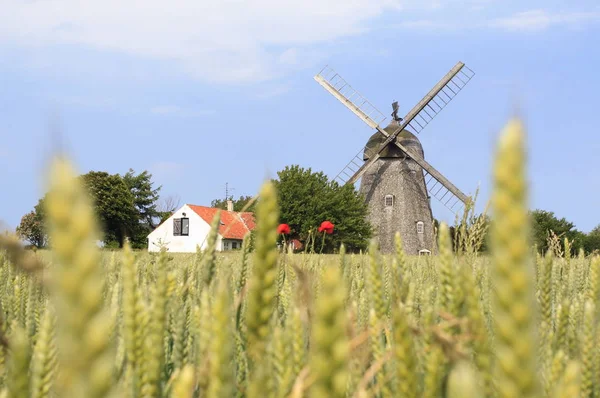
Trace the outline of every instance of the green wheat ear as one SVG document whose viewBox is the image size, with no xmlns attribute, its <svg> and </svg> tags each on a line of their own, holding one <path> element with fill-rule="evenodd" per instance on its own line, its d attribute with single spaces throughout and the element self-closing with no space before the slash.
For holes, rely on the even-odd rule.
<svg viewBox="0 0 600 398">
<path fill-rule="evenodd" d="M 370 243 L 369 252 L 369 266 L 367 270 L 367 275 L 366 288 L 367 286 L 370 302 L 370 308 L 375 309 L 375 318 L 374 320 L 376 323 L 384 319 L 386 310 L 384 300 L 384 292 L 381 274 L 381 262 L 378 243 L 375 239 L 372 239 Z"/>
<path fill-rule="evenodd" d="M 44 312 L 39 331 L 39 335 L 33 353 L 31 392 L 32 398 L 44 398 L 52 396 L 52 389 L 56 367 L 56 350 L 54 334 L 55 332 L 55 317 L 50 307 L 47 307 Z"/>
<path fill-rule="evenodd" d="M 142 316 L 144 312 L 141 301 L 137 279 L 137 269 L 134 256 L 130 246 L 129 242 L 125 242 L 123 253 L 122 276 L 123 285 L 122 298 L 122 317 L 123 329 L 122 333 L 126 354 L 128 371 L 133 380 L 132 384 L 136 395 L 141 391 L 141 369 L 144 337 L 142 321 Z"/>
<path fill-rule="evenodd" d="M 581 367 L 579 363 L 574 360 L 570 360 L 567 364 L 561 379 L 558 385 L 556 385 L 555 390 L 553 397 L 558 398 L 571 398 L 580 396 L 580 375 Z"/>
<path fill-rule="evenodd" d="M 322 290 L 320 299 L 315 303 L 315 317 L 312 331 L 311 356 L 309 361 L 311 374 L 314 380 L 308 396 L 316 398 L 326 398 L 345 397 L 348 376 L 349 346 L 346 334 L 346 312 L 344 308 L 346 290 L 342 280 L 339 267 L 331 266 L 326 269 L 322 276 Z"/>
<path fill-rule="evenodd" d="M 483 394 L 481 393 L 477 379 L 475 370 L 468 361 L 461 360 L 453 366 L 448 377 L 447 398 L 483 398 Z"/>
<path fill-rule="evenodd" d="M 221 211 L 218 210 L 212 220 L 209 233 L 207 239 L 207 249 L 203 252 L 202 263 L 202 271 L 204 274 L 203 280 L 206 287 L 210 286 L 212 281 L 215 276 L 216 268 L 216 245 L 221 217 Z"/>
<path fill-rule="evenodd" d="M 277 260 L 278 254 L 276 245 L 277 235 L 277 227 L 279 220 L 279 212 L 275 187 L 271 182 L 267 182 L 262 187 L 256 211 L 257 219 L 253 272 L 249 283 L 248 304 L 246 317 L 248 338 L 248 351 L 253 360 L 260 361 L 264 356 L 267 340 L 270 333 L 270 327 L 269 322 L 275 306 L 277 269 Z"/>
<path fill-rule="evenodd" d="M 59 397 L 103 397 L 110 391 L 112 383 L 113 360 L 110 340 L 112 325 L 109 314 L 103 303 L 104 275 L 96 242 L 100 235 L 91 201 L 68 161 L 59 158 L 52 164 L 50 176 L 50 189 L 47 196 L 46 207 L 49 237 L 56 261 L 52 268 L 52 283 L 57 319 L 57 348 L 59 355 L 59 377 L 56 384 Z"/>
<path fill-rule="evenodd" d="M 13 322 L 12 329 L 12 333 L 10 337 L 11 345 L 7 376 L 8 398 L 13 398 L 30 397 L 30 381 L 28 375 L 31 362 L 31 348 L 25 330 L 19 325 Z"/>
<path fill-rule="evenodd" d="M 598 379 L 594 378 L 596 353 L 597 348 L 595 344 L 596 343 L 595 304 L 591 300 L 587 300 L 584 304 L 584 310 L 581 341 L 581 377 L 580 381 L 581 397 L 592 397 L 594 386 L 594 381 Z"/>
<path fill-rule="evenodd" d="M 182 369 L 178 371 L 178 374 L 175 380 L 171 394 L 171 398 L 192 398 L 194 395 L 194 368 L 190 365 L 185 365 Z"/>
<path fill-rule="evenodd" d="M 534 283 L 532 266 L 529 256 L 529 237 L 527 213 L 527 189 L 525 177 L 525 155 L 523 126 L 519 120 L 511 120 L 505 128 L 501 136 L 494 166 L 494 189 L 492 199 L 494 214 L 492 229 L 492 255 L 495 287 L 493 293 L 494 302 L 495 344 L 497 361 L 496 376 L 499 397 L 538 397 L 538 385 L 536 373 L 536 347 L 533 326 L 535 302 L 533 296 Z"/>
<path fill-rule="evenodd" d="M 153 289 L 153 293 L 151 311 L 149 319 L 148 329 L 145 341 L 144 358 L 142 378 L 142 397 L 147 398 L 160 396 L 162 391 L 162 376 L 165 359 L 164 346 L 163 344 L 166 331 L 167 310 L 167 260 L 165 251 L 161 250 L 157 264 L 157 271 L 156 283 Z"/>
<path fill-rule="evenodd" d="M 417 357 L 415 352 L 414 341 L 410 331 L 409 316 L 403 303 L 394 303 L 393 320 L 393 349 L 398 387 L 398 392 L 401 397 L 414 398 L 418 397 L 417 386 L 417 382 L 415 375 L 417 372 Z"/>
<path fill-rule="evenodd" d="M 212 333 L 212 340 L 209 347 L 210 373 L 210 379 L 208 389 L 206 396 L 210 398 L 224 398 L 233 396 L 235 389 L 235 376 L 233 368 L 234 343 L 233 326 L 230 304 L 230 297 L 226 278 L 223 278 L 220 282 L 213 308 Z"/>
<path fill-rule="evenodd" d="M 439 306 L 440 311 L 444 311 L 455 316 L 458 316 L 458 309 L 456 297 L 456 291 L 457 287 L 455 283 L 458 279 L 454 271 L 451 239 L 449 229 L 447 223 L 441 222 L 439 230 L 439 242 L 440 264 L 440 271 L 439 275 L 440 279 L 441 291 Z"/>
</svg>

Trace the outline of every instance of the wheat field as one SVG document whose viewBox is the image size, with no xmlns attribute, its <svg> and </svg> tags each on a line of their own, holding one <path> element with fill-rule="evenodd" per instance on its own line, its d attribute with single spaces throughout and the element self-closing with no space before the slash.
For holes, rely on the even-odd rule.
<svg viewBox="0 0 600 398">
<path fill-rule="evenodd" d="M 76 174 L 66 159 L 56 160 L 51 171 L 47 213 L 52 252 L 27 253 L 8 236 L 1 237 L 0 268 L 0 397 L 424 397 L 600 397 L 599 258 L 571 257 L 556 240 L 547 255 L 539 256 L 529 243 L 525 133 L 519 120 L 511 120 L 502 132 L 495 155 L 489 255 L 477 255 L 483 232 L 480 224 L 464 225 L 458 253 L 453 252 L 448 227 L 443 223 L 439 230 L 439 256 L 406 257 L 398 235 L 395 255 L 381 255 L 373 242 L 367 253 L 330 255 L 278 252 L 276 244 L 279 213 L 273 186 L 267 183 L 262 187 L 256 213 L 257 229 L 252 252 L 246 239 L 240 253 L 215 253 L 217 219 L 214 223 L 207 249 L 187 256 L 183 254 L 134 252 L 127 246 L 120 252 L 100 252 L 95 245 L 98 229 L 90 202 L 74 178 Z"/>
</svg>

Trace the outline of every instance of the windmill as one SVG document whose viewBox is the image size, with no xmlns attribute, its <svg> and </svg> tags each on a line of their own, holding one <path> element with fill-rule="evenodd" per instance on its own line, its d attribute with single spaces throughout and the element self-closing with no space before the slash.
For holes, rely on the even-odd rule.
<svg viewBox="0 0 600 398">
<path fill-rule="evenodd" d="M 456 215 L 472 200 L 467 196 L 424 159 L 424 151 L 417 136 L 433 119 L 465 86 L 476 73 L 459 61 L 411 110 L 404 118 L 398 117 L 398 101 L 392 104 L 392 119 L 386 127 L 381 127 L 387 118 L 330 67 L 326 66 L 313 78 L 375 131 L 366 144 L 346 165 L 334 180 L 341 184 L 353 184 L 360 178 L 360 191 L 364 196 L 369 208 L 369 220 L 375 229 L 375 234 L 382 252 L 389 253 L 394 251 L 394 237 L 397 231 L 401 235 L 406 253 L 416 254 L 437 252 L 433 226 L 433 218 L 430 201 L 431 195 Z"/>
</svg>

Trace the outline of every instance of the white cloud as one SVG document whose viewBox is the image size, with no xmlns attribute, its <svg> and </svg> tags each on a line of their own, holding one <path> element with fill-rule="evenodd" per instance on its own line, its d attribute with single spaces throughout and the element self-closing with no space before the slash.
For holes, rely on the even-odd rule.
<svg viewBox="0 0 600 398">
<path fill-rule="evenodd" d="M 211 115 L 217 112 L 213 110 L 195 109 L 185 108 L 175 105 L 158 105 L 160 106 L 155 106 L 150 109 L 151 112 L 156 114 L 163 115 L 167 115 L 185 117 L 194 117 Z"/>
<path fill-rule="evenodd" d="M 569 12 L 560 14 L 542 10 L 520 12 L 509 17 L 492 19 L 485 17 L 484 9 L 491 10 L 498 0 L 331 0 L 325 3 L 318 0 L 220 0 L 216 1 L 196 0 L 113 0 L 91 1 L 69 0 L 1 0 L 0 27 L 0 43 L 32 49 L 31 54 L 45 51 L 54 54 L 52 49 L 62 46 L 99 50 L 168 63 L 177 72 L 184 72 L 198 79 L 213 83 L 259 82 L 279 78 L 291 71 L 314 66 L 324 58 L 323 47 L 333 51 L 339 40 L 380 28 L 375 18 L 396 13 L 399 23 L 391 27 L 434 32 L 489 27 L 511 30 L 538 30 L 561 24 L 574 24 L 599 19 L 599 12 Z M 83 69 L 95 67 L 84 63 Z"/>
<path fill-rule="evenodd" d="M 152 59 L 175 61 L 195 76 L 215 82 L 230 81 L 254 81 L 272 78 L 298 63 L 302 48 L 318 43 L 327 43 L 339 38 L 363 32 L 367 29 L 366 22 L 391 9 L 399 9 L 401 0 L 330 0 L 325 4 L 318 0 L 256 0 L 252 1 L 230 0 L 209 1 L 187 0 L 162 1 L 158 0 L 106 0 L 93 2 L 74 0 L 49 0 L 39 1 L 3 0 L 0 16 L 0 40 L 31 46 L 46 46 L 56 44 L 71 44 L 136 55 Z"/>
<path fill-rule="evenodd" d="M 583 23 L 590 22 L 600 21 L 600 12 L 595 11 L 581 12 L 551 13 L 545 10 L 540 9 L 536 10 L 531 10 L 517 13 L 509 17 L 494 19 L 489 22 L 489 26 L 504 29 L 510 31 L 544 31 L 551 27 L 561 25 L 572 26 L 576 26 Z"/>
<path fill-rule="evenodd" d="M 508 17 L 498 18 L 486 18 L 475 14 L 473 15 L 467 14 L 462 17 L 434 19 L 430 18 L 407 20 L 392 25 L 391 27 L 409 30 L 429 31 L 435 33 L 450 31 L 477 30 L 486 29 L 499 29 L 512 32 L 541 32 L 546 30 L 551 27 L 560 26 L 578 27 L 587 22 L 588 23 L 600 21 L 600 11 L 574 12 L 562 12 L 564 13 L 551 12 L 547 10 L 538 9 L 518 12 Z"/>
</svg>

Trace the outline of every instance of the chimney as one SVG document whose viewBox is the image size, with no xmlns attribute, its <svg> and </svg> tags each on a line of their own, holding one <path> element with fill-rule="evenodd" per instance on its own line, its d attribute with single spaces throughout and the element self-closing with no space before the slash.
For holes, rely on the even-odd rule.
<svg viewBox="0 0 600 398">
<path fill-rule="evenodd" d="M 233 210 L 233 201 L 231 200 L 227 200 L 227 211 L 228 211 L 232 212 Z"/>
</svg>

